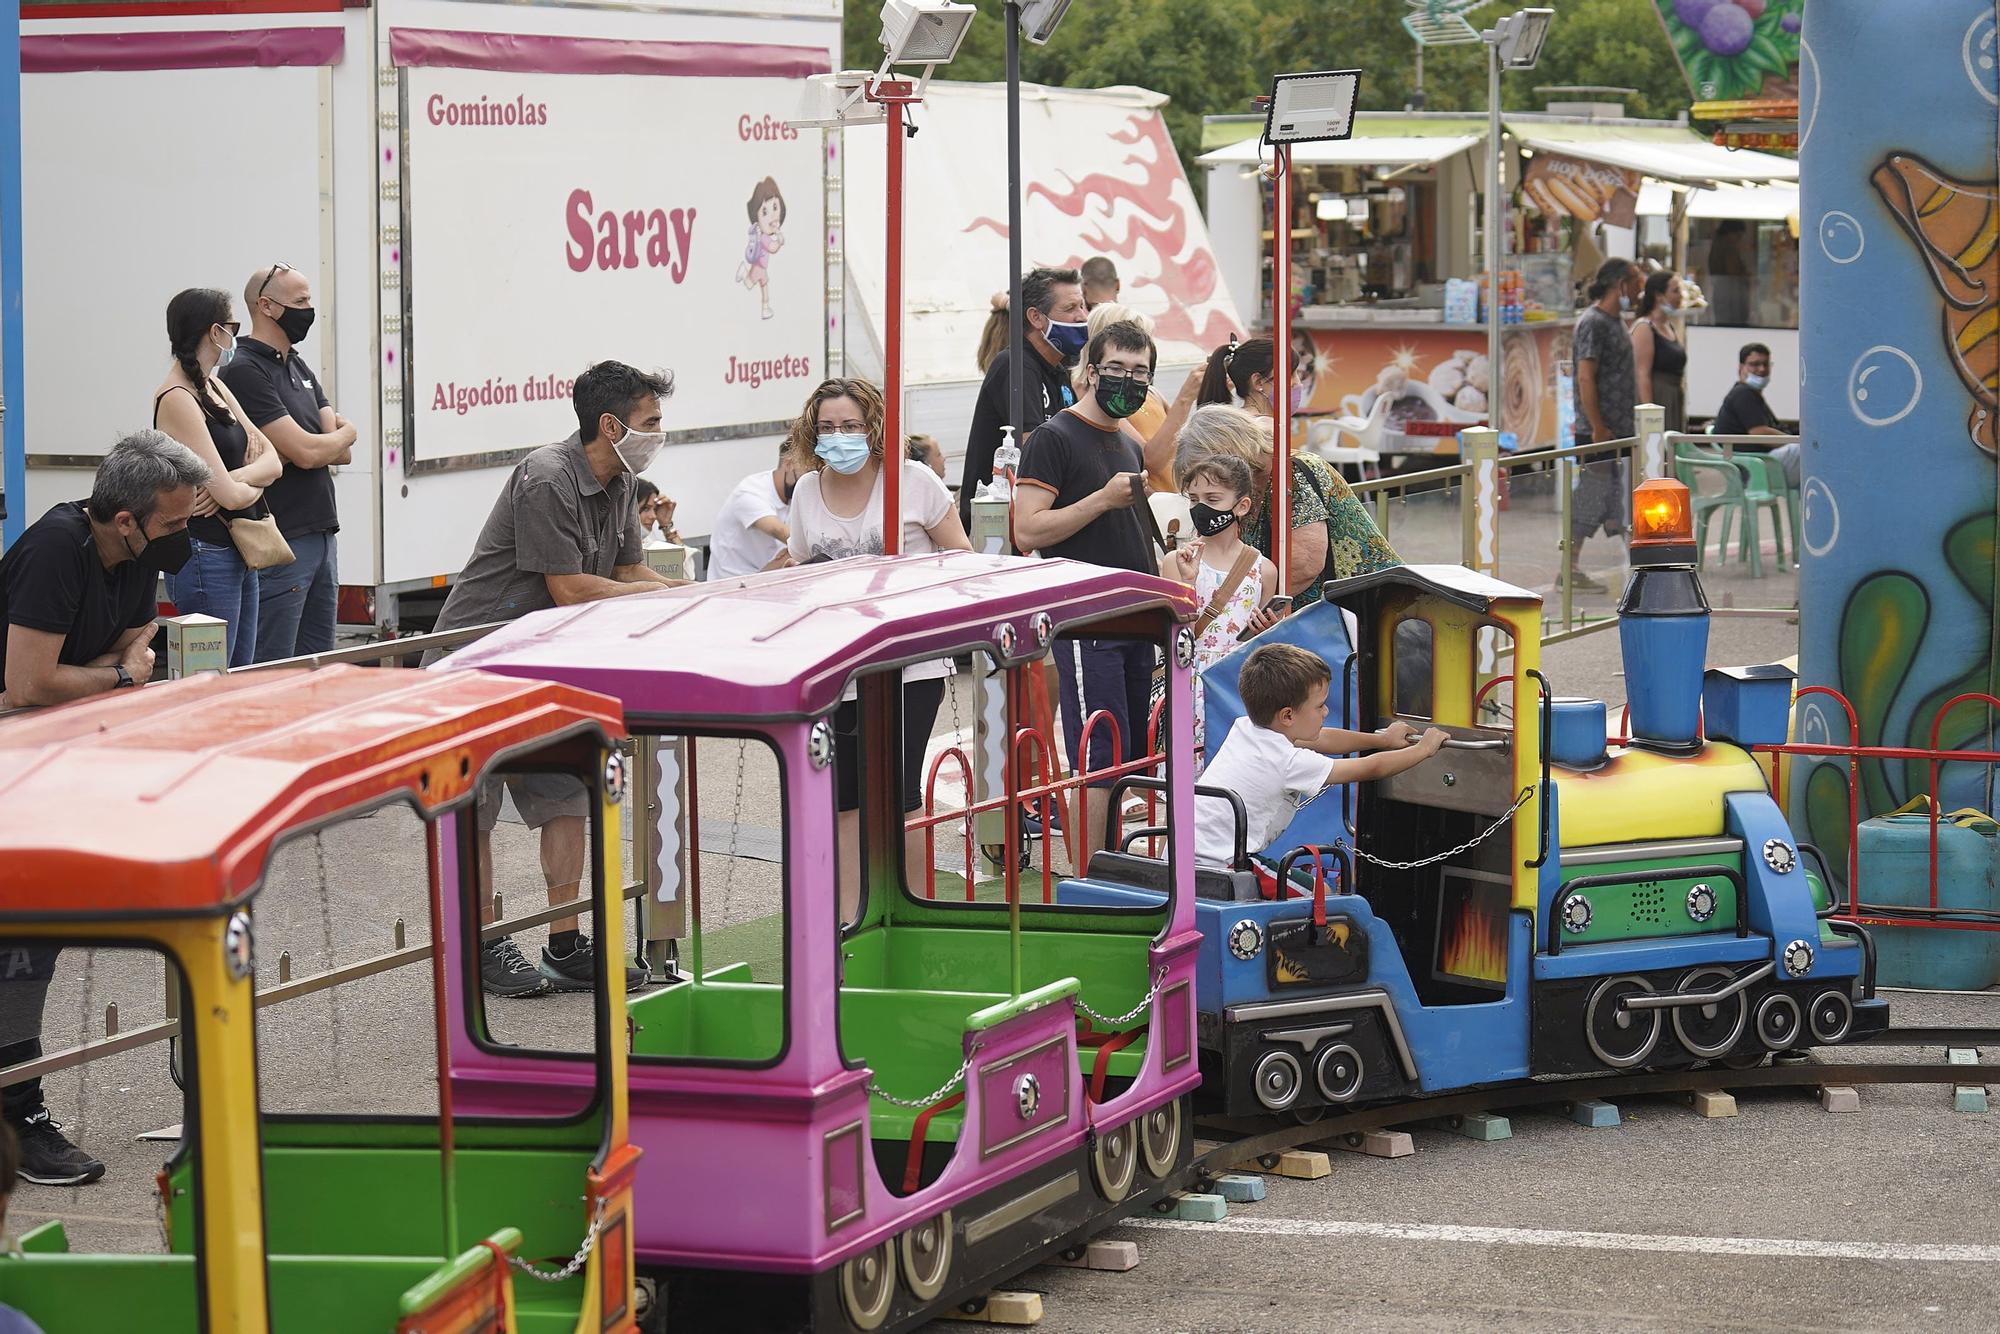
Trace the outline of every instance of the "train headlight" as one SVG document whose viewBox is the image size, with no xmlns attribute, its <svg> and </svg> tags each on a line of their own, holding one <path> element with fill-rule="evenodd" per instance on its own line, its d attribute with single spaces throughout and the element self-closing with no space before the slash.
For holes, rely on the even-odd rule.
<svg viewBox="0 0 2000 1334">
<path fill-rule="evenodd" d="M 1714 916 L 1717 906 L 1716 896 L 1711 886 L 1704 882 L 1696 884 L 1689 889 L 1686 898 L 1686 911 L 1690 918 L 1697 923 L 1705 923 Z"/>
<path fill-rule="evenodd" d="M 1261 927 L 1254 919 L 1246 918 L 1238 921 L 1230 928 L 1227 939 L 1231 954 L 1239 960 L 1248 961 L 1255 958 L 1261 951 L 1264 939 Z"/>
<path fill-rule="evenodd" d="M 1766 841 L 1762 848 L 1762 856 L 1768 867 L 1774 872 L 1781 875 L 1788 874 L 1797 866 L 1797 854 L 1794 848 L 1782 839 L 1773 838 Z"/>
<path fill-rule="evenodd" d="M 1593 919 L 1593 910 L 1589 900 L 1581 894 L 1571 894 L 1563 902 L 1560 909 L 1561 920 L 1565 931 L 1571 934 L 1580 934 L 1588 929 Z"/>
<path fill-rule="evenodd" d="M 1782 961 L 1787 974 L 1793 977 L 1802 977 L 1810 972 L 1813 966 L 1815 955 L 1813 945 L 1804 939 L 1795 939 L 1785 946 L 1782 956 Z"/>
</svg>

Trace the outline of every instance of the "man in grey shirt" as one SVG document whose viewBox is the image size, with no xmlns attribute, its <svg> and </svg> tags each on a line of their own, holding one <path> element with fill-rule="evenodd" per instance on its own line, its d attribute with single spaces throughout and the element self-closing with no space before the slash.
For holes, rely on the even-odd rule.
<svg viewBox="0 0 2000 1334">
<path fill-rule="evenodd" d="M 1574 335 L 1576 444 L 1601 443 L 1634 435 L 1635 377 L 1633 349 L 1620 312 L 1629 308 L 1643 287 L 1643 274 L 1630 260 L 1612 259 L 1601 265 L 1587 293 L 1591 303 L 1579 316 Z M 1622 464 L 1608 456 L 1583 463 L 1573 498 L 1568 566 L 1573 589 L 1606 592 L 1605 584 L 1573 566 L 1584 541 L 1601 527 L 1608 537 L 1622 533 L 1625 499 Z"/>
<path fill-rule="evenodd" d="M 503 621 L 555 606 L 652 591 L 684 582 L 657 574 L 644 563 L 634 492 L 635 478 L 653 462 L 664 443 L 663 402 L 674 391 L 671 374 L 652 375 L 608 360 L 589 367 L 576 381 L 572 395 L 580 430 L 561 442 L 535 449 L 509 476 L 436 623 L 439 631 Z M 526 824 L 540 834 L 540 858 L 551 906 L 575 901 L 580 895 L 588 838 L 589 795 L 581 783 L 565 774 L 509 774 L 504 782 Z M 481 948 L 482 985 L 490 995 L 519 996 L 593 988 L 596 965 L 592 943 L 572 916 L 554 921 L 538 966 L 530 965 L 510 937 L 498 937 Z M 483 784 L 478 803 L 481 867 L 489 893 L 481 917 L 492 921 L 492 832 L 500 810 L 499 782 Z M 647 981 L 643 971 L 627 968 L 628 985 L 636 990 Z"/>
</svg>

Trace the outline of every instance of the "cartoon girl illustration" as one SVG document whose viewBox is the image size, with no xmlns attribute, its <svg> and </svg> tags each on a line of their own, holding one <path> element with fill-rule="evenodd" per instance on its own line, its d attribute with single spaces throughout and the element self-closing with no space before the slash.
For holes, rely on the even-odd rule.
<svg viewBox="0 0 2000 1334">
<path fill-rule="evenodd" d="M 748 201 L 749 233 L 743 260 L 735 279 L 745 286 L 759 289 L 763 320 L 773 317 L 768 294 L 767 260 L 769 256 L 782 248 L 784 241 L 782 228 L 786 215 L 786 206 L 775 179 L 767 176 L 756 185 Z"/>
</svg>

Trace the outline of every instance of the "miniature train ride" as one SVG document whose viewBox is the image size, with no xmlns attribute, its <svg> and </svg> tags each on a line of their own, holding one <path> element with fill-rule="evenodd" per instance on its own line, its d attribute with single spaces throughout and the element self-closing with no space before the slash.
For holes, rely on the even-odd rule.
<svg viewBox="0 0 2000 1334">
<path fill-rule="evenodd" d="M 459 814 L 496 766 L 526 759 L 575 774 L 615 831 L 622 773 L 612 746 L 622 732 L 615 703 L 568 687 L 473 673 L 441 674 L 335 668 L 193 678 L 10 719 L 0 727 L 0 769 L 9 818 L 0 826 L 0 939 L 11 945 L 136 946 L 160 953 L 180 979 L 185 1131 L 158 1181 L 165 1254 L 73 1253 L 59 1219 L 23 1232 L 17 1253 L 0 1255 L 0 1299 L 51 1331 L 112 1330 L 439 1334 L 586 1333 L 633 1328 L 631 1185 L 638 1152 L 627 1140 L 623 1044 L 602 1042 L 588 1063 L 595 1094 L 584 1116 L 479 1122 L 454 1116 L 444 1088 L 437 1119 L 265 1115 L 259 1105 L 254 939 L 257 905 L 272 854 L 285 840 L 392 802 L 414 807 L 424 826 L 435 937 L 453 944 L 433 954 L 434 995 L 462 990 L 477 973 L 476 916 L 437 932 L 438 912 L 479 888 L 444 855 L 469 835 Z M 608 932 L 619 927 L 616 837 L 601 840 L 590 905 Z M 624 1026 L 624 974 L 606 969 L 594 1002 L 605 1034 Z M 513 1284 L 515 1261 L 562 1265 L 588 1237 L 587 1258 L 560 1281 Z M 507 1066 L 513 1054 L 489 1045 L 486 1059 Z"/>
<path fill-rule="evenodd" d="M 161 775 L 159 790 L 216 805 L 208 786 L 167 781 L 233 755 L 201 730 L 234 700 L 273 710 L 289 779 L 216 835 L 218 877 L 183 905 L 107 900 L 51 915 L 38 888 L 59 867 L 70 883 L 124 884 L 82 854 L 73 814 L 0 841 L 0 932 L 151 940 L 185 957 L 191 991 L 247 1005 L 247 935 L 235 973 L 213 956 L 246 913 L 271 842 L 340 808 L 398 797 L 418 803 L 433 837 L 432 898 L 450 958 L 440 965 L 441 1118 L 410 1123 L 267 1118 L 256 1155 L 256 1110 L 215 1067 L 250 1068 L 245 1026 L 220 1037 L 195 1020 L 193 1131 L 167 1175 L 173 1255 L 105 1262 L 108 1283 L 139 1285 L 190 1321 L 240 1308 L 290 1329 L 303 1275 L 366 1270 L 382 1291 L 341 1290 L 352 1309 L 441 1268 L 459 1293 L 491 1284 L 482 1321 L 425 1329 L 910 1328 L 1181 1186 L 1192 1162 L 1193 1109 L 1308 1120 L 1327 1110 L 1563 1073 L 1758 1061 L 1773 1052 L 1858 1039 L 1886 1026 L 1865 931 L 1830 919 L 1825 870 L 1793 839 L 1751 746 L 1784 739 L 1788 673 L 1703 673 L 1707 610 L 1679 527 L 1642 509 L 1621 625 L 1631 695 L 1630 736 L 1610 740 L 1601 702 L 1557 698 L 1539 669 L 1539 598 L 1459 567 L 1400 567 L 1328 586 L 1327 601 L 1268 632 L 1328 658 L 1350 727 L 1404 718 L 1446 728 L 1453 744 L 1401 775 L 1321 795 L 1261 857 L 1275 868 L 1195 866 L 1190 728 L 1191 595 L 1158 578 L 1067 563 L 957 553 L 852 560 L 534 614 L 421 674 L 345 671 L 188 682 L 0 724 L 0 744 L 33 761 L 15 787 L 55 813 L 99 752 Z M 1005 675 L 1009 745 L 1004 791 L 967 807 L 1001 812 L 1016 844 L 1026 808 L 1061 790 L 1023 701 L 1058 637 L 1078 635 L 1151 644 L 1164 664 L 1162 751 L 1101 775 L 1155 792 L 1165 818 L 1069 878 L 1044 870 L 1039 897 L 1010 857 L 998 887 L 943 895 L 906 850 L 901 738 L 904 668 L 970 652 Z M 635 856 L 663 862 L 669 837 L 689 841 L 685 970 L 628 1003 L 610 968 L 582 1051 L 532 1050 L 488 1041 L 469 952 L 479 938 L 467 814 L 478 775 L 536 733 L 601 806 L 591 905 L 600 939 L 620 940 L 613 708 L 654 761 L 661 808 L 636 815 Z M 693 818 L 697 740 L 738 742 L 770 766 L 781 820 L 769 917 L 733 920 L 726 890 L 704 902 Z M 587 1274 L 521 1297 L 482 1248 L 451 1255 L 440 1214 L 474 1237 L 519 1227 L 529 1255 L 562 1256 L 587 1229 L 596 1242 Z M 832 719 L 846 695 L 858 702 L 860 908 L 842 921 Z M 56 1314 L 62 1262 L 44 1227 L 0 1271 L 0 1299 Z M 385 1163 L 401 1154 L 427 1163 L 405 1195 L 439 1194 L 441 1151 L 449 1206 L 374 1219 Z M 496 1214 L 498 1171 L 579 1178 L 564 1207 Z M 1240 653 L 1205 674 L 1211 737 L 1229 730 Z M 260 1190 L 321 1204 L 258 1218 Z M 1487 698 L 1505 687 L 1519 704 L 1509 722 Z M 1481 663 L 1512 661 L 1483 691 Z"/>
<path fill-rule="evenodd" d="M 1888 1005 L 1874 995 L 1872 946 L 1863 927 L 1833 919 L 1827 866 L 1794 838 L 1751 746 L 1785 741 L 1792 673 L 1780 667 L 1703 672 L 1709 614 L 1685 535 L 1685 490 L 1651 482 L 1637 494 L 1632 576 L 1620 608 L 1631 735 L 1611 743 L 1602 701 L 1556 697 L 1539 667 L 1539 597 L 1457 566 L 1402 566 L 1327 585 L 1326 600 L 1267 633 L 1317 651 L 1333 666 L 1348 725 L 1369 731 L 1395 718 L 1443 727 L 1452 738 L 1437 755 L 1389 779 L 1322 793 L 1264 853 L 1294 897 L 1265 899 L 1250 866 L 1197 872 L 1204 1107 L 1235 1116 L 1279 1113 L 1312 1119 L 1333 1108 L 1555 1074 L 1761 1061 L 1773 1053 L 1862 1039 L 1888 1026 Z M 1159 865 L 1129 851 L 1098 856 L 1089 879 L 1064 885 L 1065 903 L 1150 902 Z M 1241 711 L 1233 680 L 1253 642 L 1205 673 L 1209 736 L 1223 735 Z M 1512 725 L 1482 719 L 1478 662 L 1511 647 Z"/>
</svg>

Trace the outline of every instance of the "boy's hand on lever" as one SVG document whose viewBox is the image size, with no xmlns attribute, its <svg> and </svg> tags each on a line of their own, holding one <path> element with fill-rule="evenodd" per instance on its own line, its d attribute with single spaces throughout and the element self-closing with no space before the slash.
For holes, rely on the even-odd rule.
<svg viewBox="0 0 2000 1334">
<path fill-rule="evenodd" d="M 1438 753 L 1449 738 L 1449 734 L 1440 728 L 1433 727 L 1425 730 L 1421 737 L 1414 743 L 1414 749 L 1426 758 Z"/>
<path fill-rule="evenodd" d="M 1418 732 L 1408 722 L 1398 719 L 1379 729 L 1375 734 L 1380 749 L 1391 750 L 1400 749 L 1414 743 L 1418 738 Z"/>
</svg>

